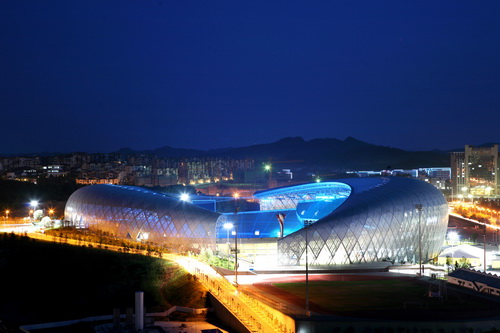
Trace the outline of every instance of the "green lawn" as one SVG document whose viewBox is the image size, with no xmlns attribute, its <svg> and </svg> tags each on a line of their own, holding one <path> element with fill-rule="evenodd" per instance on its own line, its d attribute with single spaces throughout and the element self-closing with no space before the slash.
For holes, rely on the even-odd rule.
<svg viewBox="0 0 500 333">
<path fill-rule="evenodd" d="M 400 306 L 404 302 L 413 302 L 421 300 L 427 291 L 427 286 L 413 284 L 406 281 L 384 280 L 374 280 L 372 281 L 335 281 L 327 282 L 325 281 L 309 283 L 309 293 L 310 301 L 315 303 L 328 310 L 346 312 L 358 310 L 372 309 L 375 303 L 378 309 L 390 309 Z M 305 283 L 278 283 L 273 285 L 300 297 L 304 297 L 305 293 Z"/>
<path fill-rule="evenodd" d="M 402 318 L 422 316 L 426 318 L 444 319 L 459 316 L 461 314 L 474 316 L 500 310 L 499 304 L 447 290 L 446 297 L 442 299 L 428 297 L 429 284 L 409 279 L 392 279 L 388 280 L 340 281 L 310 281 L 309 286 L 309 300 L 312 305 L 317 305 L 323 309 L 339 315 L 366 315 L 370 316 Z M 300 298 L 305 299 L 305 283 L 273 283 L 274 286 Z"/>
</svg>

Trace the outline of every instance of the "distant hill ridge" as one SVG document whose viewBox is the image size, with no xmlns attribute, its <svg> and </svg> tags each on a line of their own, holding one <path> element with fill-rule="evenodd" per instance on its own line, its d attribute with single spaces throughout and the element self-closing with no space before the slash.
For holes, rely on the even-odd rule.
<svg viewBox="0 0 500 333">
<path fill-rule="evenodd" d="M 115 152 L 125 155 L 138 154 L 152 154 L 160 157 L 181 158 L 204 157 L 218 157 L 238 159 L 253 158 L 258 163 L 272 162 L 274 165 L 287 164 L 280 161 L 294 161 L 293 166 L 314 166 L 356 170 L 378 170 L 390 167 L 394 169 L 405 169 L 423 167 L 450 167 L 449 153 L 453 151 L 464 151 L 463 147 L 458 149 L 423 151 L 407 151 L 402 149 L 376 145 L 365 142 L 349 136 L 344 140 L 333 138 L 318 138 L 307 141 L 300 137 L 287 137 L 271 143 L 253 145 L 242 147 L 231 147 L 218 149 L 202 150 L 179 148 L 164 146 L 160 148 L 148 150 L 135 150 L 128 148 L 122 148 Z M 63 155 L 63 153 L 55 153 L 45 152 L 36 154 L 6 155 L 2 156 L 44 156 Z M 491 146 L 499 143 L 486 143 L 478 146 Z"/>
<path fill-rule="evenodd" d="M 242 147 L 218 149 L 205 151 L 201 150 L 183 149 L 174 148 L 167 146 L 153 150 L 135 151 L 128 149 L 121 149 L 117 152 L 128 154 L 133 153 L 155 154 L 160 157 L 172 157 L 176 158 L 187 157 L 224 157 L 237 159 L 252 158 L 258 163 L 271 162 L 278 165 L 284 161 L 294 161 L 294 165 L 334 167 L 340 169 L 367 169 L 371 170 L 384 169 L 390 166 L 394 168 L 443 167 L 449 166 L 449 152 L 439 151 L 411 152 L 400 149 L 370 144 L 351 137 L 341 140 L 333 138 L 318 138 L 307 141 L 300 137 L 287 137 L 275 142 Z"/>
</svg>

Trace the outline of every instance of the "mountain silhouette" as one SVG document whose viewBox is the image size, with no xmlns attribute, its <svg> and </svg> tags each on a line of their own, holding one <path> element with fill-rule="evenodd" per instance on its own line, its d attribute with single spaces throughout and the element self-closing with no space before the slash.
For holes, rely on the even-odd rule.
<svg viewBox="0 0 500 333">
<path fill-rule="evenodd" d="M 371 144 L 349 136 L 344 140 L 333 138 L 318 138 L 307 141 L 300 137 L 286 137 L 275 142 L 241 147 L 230 147 L 218 149 L 202 150 L 179 148 L 164 146 L 156 149 L 144 150 L 134 150 L 130 148 L 122 148 L 113 153 L 120 153 L 123 157 L 127 155 L 144 154 L 155 155 L 162 158 L 174 158 L 213 157 L 239 159 L 255 159 L 255 165 L 272 162 L 275 166 L 289 166 L 293 161 L 293 167 L 319 167 L 334 168 L 340 170 L 380 170 L 385 169 L 389 166 L 394 169 L 408 169 L 424 167 L 450 167 L 450 151 L 463 151 L 463 147 L 459 149 L 423 151 L 408 151 L 401 149 Z M 44 156 L 65 155 L 69 154 L 43 152 L 45 153 L 15 155 L 11 154 L 0 154 L 0 156 Z M 492 143 L 477 146 L 492 146 Z"/>
<path fill-rule="evenodd" d="M 135 151 L 135 153 L 154 154 L 160 157 L 184 158 L 195 157 L 215 157 L 239 159 L 252 158 L 258 163 L 271 162 L 276 165 L 294 162 L 294 166 L 313 166 L 328 167 L 347 170 L 377 170 L 384 169 L 389 165 L 393 168 L 400 169 L 427 167 L 450 167 L 450 158 L 448 152 L 436 150 L 430 151 L 407 151 L 397 148 L 375 145 L 350 137 L 343 140 L 332 138 L 320 138 L 307 141 L 300 137 L 287 137 L 275 142 L 242 147 L 218 149 L 205 151 L 201 150 L 179 149 L 167 146 L 153 150 Z M 133 152 L 127 149 L 127 153 Z"/>
</svg>

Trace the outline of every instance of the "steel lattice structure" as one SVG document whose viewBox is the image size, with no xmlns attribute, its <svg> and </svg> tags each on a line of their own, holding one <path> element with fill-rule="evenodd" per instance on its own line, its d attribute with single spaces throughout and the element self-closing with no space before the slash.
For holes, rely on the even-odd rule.
<svg viewBox="0 0 500 333">
<path fill-rule="evenodd" d="M 390 178 L 366 178 L 342 180 L 342 183 L 347 184 L 352 188 L 352 193 L 338 208 L 309 226 L 286 236 L 278 241 L 279 260 L 281 265 L 305 265 L 306 235 L 309 255 L 309 264 L 314 265 L 329 265 L 374 262 L 384 260 L 418 262 L 419 246 L 421 246 L 423 260 L 437 256 L 441 250 L 447 227 L 448 205 L 443 195 L 434 186 L 422 181 L 406 178 L 392 177 Z M 419 213 L 416 208 L 417 203 L 423 207 Z M 419 223 L 421 228 L 421 233 L 419 233 Z"/>
<path fill-rule="evenodd" d="M 80 189 L 73 193 L 68 200 L 65 210 L 65 218 L 75 226 L 104 231 L 121 238 L 134 240 L 149 241 L 161 244 L 166 244 L 181 250 L 205 248 L 215 248 L 215 229 L 216 221 L 220 214 L 203 209 L 184 201 L 137 187 L 109 185 L 92 185 Z"/>
<path fill-rule="evenodd" d="M 270 255 L 278 258 L 278 263 L 269 263 L 292 266 L 305 264 L 306 242 L 308 247 L 308 264 L 329 266 L 340 264 L 376 262 L 381 260 L 418 262 L 420 249 L 423 260 L 437 256 L 440 252 L 447 228 L 448 205 L 440 191 L 428 183 L 414 179 L 398 177 L 383 178 L 353 178 L 329 182 L 298 185 L 258 192 L 254 196 L 261 201 L 261 211 L 221 214 L 204 209 L 179 199 L 136 187 L 108 185 L 95 185 L 82 188 L 71 195 L 66 206 L 65 219 L 76 226 L 105 231 L 120 238 L 166 244 L 180 251 L 205 248 L 217 250 L 217 238 L 222 245 L 234 238 L 223 226 L 225 222 L 235 223 L 239 241 L 248 246 L 255 242 L 268 242 L 278 248 Z M 280 237 L 280 226 L 276 218 L 279 213 L 284 216 L 284 237 Z M 422 211 L 416 211 L 416 205 L 422 205 Z"/>
</svg>

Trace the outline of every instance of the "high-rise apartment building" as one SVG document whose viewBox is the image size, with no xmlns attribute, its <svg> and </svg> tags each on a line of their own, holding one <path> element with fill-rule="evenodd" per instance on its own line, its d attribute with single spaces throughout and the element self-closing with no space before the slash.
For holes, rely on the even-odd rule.
<svg viewBox="0 0 500 333">
<path fill-rule="evenodd" d="M 498 145 L 494 145 L 490 147 L 474 147 L 466 144 L 464 152 L 455 152 L 451 153 L 452 188 L 454 196 L 459 197 L 480 197 L 500 195 L 499 160 L 499 154 Z"/>
</svg>

